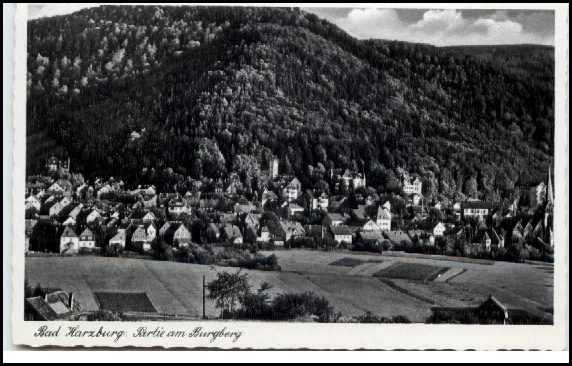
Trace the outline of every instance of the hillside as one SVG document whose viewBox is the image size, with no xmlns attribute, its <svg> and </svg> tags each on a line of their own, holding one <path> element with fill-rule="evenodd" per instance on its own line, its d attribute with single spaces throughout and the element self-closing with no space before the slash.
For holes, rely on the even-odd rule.
<svg viewBox="0 0 572 366">
<path fill-rule="evenodd" d="M 162 190 L 188 190 L 189 178 L 223 178 L 236 171 L 248 187 L 257 188 L 260 171 L 267 169 L 270 157 L 278 156 L 282 172 L 296 174 L 305 186 L 323 185 L 327 170 L 333 167 L 365 171 L 370 186 L 386 191 L 396 190 L 397 166 L 423 176 L 425 193 L 458 199 L 464 196 L 495 199 L 514 195 L 515 186 L 524 188 L 544 180 L 553 155 L 554 95 L 553 48 L 531 46 L 527 49 L 507 45 L 502 52 L 484 48 L 443 48 L 399 42 L 356 40 L 332 24 L 309 13 L 276 8 L 102 6 L 67 15 L 30 21 L 28 25 L 28 101 L 27 125 L 28 141 L 39 141 L 27 147 L 28 174 L 40 172 L 48 154 L 54 153 L 72 156 L 72 169 L 87 176 L 120 176 L 129 184 L 155 183 Z"/>
</svg>

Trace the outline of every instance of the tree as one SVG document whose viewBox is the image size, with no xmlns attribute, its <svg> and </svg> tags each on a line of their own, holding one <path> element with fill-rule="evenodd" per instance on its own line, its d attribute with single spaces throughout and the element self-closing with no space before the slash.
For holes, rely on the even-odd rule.
<svg viewBox="0 0 572 366">
<path fill-rule="evenodd" d="M 225 311 L 234 314 L 236 303 L 239 299 L 250 291 L 250 286 L 247 279 L 247 274 L 241 274 L 240 271 L 233 273 L 225 272 L 217 272 L 217 278 L 207 284 L 208 293 L 207 298 L 216 302 L 216 307 L 221 309 L 221 317 L 223 319 Z"/>
</svg>

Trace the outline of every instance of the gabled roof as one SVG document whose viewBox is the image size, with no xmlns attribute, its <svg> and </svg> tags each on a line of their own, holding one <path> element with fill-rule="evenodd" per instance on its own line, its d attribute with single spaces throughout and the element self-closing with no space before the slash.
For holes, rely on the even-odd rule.
<svg viewBox="0 0 572 366">
<path fill-rule="evenodd" d="M 381 207 L 378 207 L 377 215 L 377 219 L 380 220 L 391 220 L 391 216 L 390 214 L 384 207 L 380 206 Z"/>
<path fill-rule="evenodd" d="M 78 237 L 77 235 L 71 227 L 72 226 L 66 226 L 61 236 L 62 237 Z"/>
<path fill-rule="evenodd" d="M 86 227 L 82 233 L 81 232 L 80 237 L 87 236 L 94 236 L 93 232 L 87 227 Z"/>
</svg>

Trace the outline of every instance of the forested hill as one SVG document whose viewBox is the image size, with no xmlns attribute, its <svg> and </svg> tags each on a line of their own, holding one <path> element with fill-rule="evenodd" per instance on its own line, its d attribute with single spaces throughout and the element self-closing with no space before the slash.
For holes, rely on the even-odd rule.
<svg viewBox="0 0 572 366">
<path fill-rule="evenodd" d="M 502 52 L 485 48 L 438 48 L 427 45 L 385 41 L 357 40 L 328 22 L 302 10 L 269 8 L 106 6 L 79 11 L 74 14 L 29 21 L 28 26 L 28 174 L 40 172 L 49 153 L 70 155 L 72 169 L 87 176 L 120 176 L 131 185 L 153 182 L 163 189 L 187 189 L 188 177 L 223 178 L 236 171 L 245 182 L 255 188 L 261 171 L 267 169 L 270 157 L 279 157 L 281 172 L 296 174 L 305 186 L 321 185 L 327 170 L 333 167 L 365 171 L 370 186 L 384 190 L 395 189 L 398 166 L 423 177 L 427 195 L 466 196 L 495 199 L 513 194 L 514 185 L 524 187 L 544 180 L 552 161 L 554 112 L 553 107 L 554 48 L 536 47 L 504 47 Z"/>
</svg>

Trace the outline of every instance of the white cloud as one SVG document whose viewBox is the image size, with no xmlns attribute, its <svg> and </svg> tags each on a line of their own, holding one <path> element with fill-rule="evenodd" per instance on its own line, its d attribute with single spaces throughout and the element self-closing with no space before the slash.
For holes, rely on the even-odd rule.
<svg viewBox="0 0 572 366">
<path fill-rule="evenodd" d="M 86 8 L 99 6 L 99 4 L 77 4 L 71 3 L 65 4 L 56 4 L 28 4 L 28 19 L 35 19 L 43 17 L 47 17 L 59 15 L 67 14 Z"/>
<path fill-rule="evenodd" d="M 459 45 L 488 45 L 525 43 L 553 45 L 553 35 L 526 31 L 521 23 L 515 20 L 511 20 L 504 11 L 496 12 L 488 16 L 483 16 L 476 18 L 469 17 L 465 18 L 462 12 L 454 9 L 438 10 L 427 10 L 419 21 L 409 24 L 402 21 L 399 17 L 398 11 L 390 9 L 369 8 L 371 9 L 352 9 L 346 17 L 341 18 L 336 22 L 341 27 L 357 38 L 371 38 L 397 40 L 434 44 L 438 46 Z"/>
</svg>

